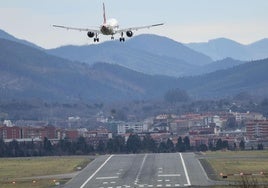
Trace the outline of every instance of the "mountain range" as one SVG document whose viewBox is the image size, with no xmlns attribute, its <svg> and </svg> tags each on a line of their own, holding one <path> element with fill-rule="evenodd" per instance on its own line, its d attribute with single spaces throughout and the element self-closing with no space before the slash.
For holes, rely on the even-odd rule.
<svg viewBox="0 0 268 188">
<path fill-rule="evenodd" d="M 162 96 L 164 92 L 170 88 L 174 87 L 175 79 L 161 76 L 150 76 L 115 65 L 102 63 L 98 63 L 92 66 L 84 63 L 74 62 L 47 54 L 43 51 L 26 45 L 4 39 L 0 39 L 0 95 L 1 99 L 40 99 L 48 101 L 104 101 L 119 100 L 134 99 L 144 99 L 149 97 L 153 98 Z"/>
<path fill-rule="evenodd" d="M 100 60 L 89 61 L 92 63 L 64 59 L 53 53 L 30 43 L 24 43 L 19 40 L 0 39 L 0 97 L 2 100 L 9 99 L 31 99 L 36 98 L 48 101 L 113 101 L 139 99 L 158 99 L 163 97 L 167 91 L 176 88 L 180 88 L 186 90 L 193 98 L 207 97 L 212 98 L 230 96 L 244 91 L 255 94 L 265 96 L 268 92 L 268 75 L 265 70 L 268 70 L 268 59 L 260 60 L 249 62 L 240 61 L 229 58 L 214 62 L 208 57 L 183 46 L 180 42 L 178 45 L 175 41 L 162 37 L 147 35 L 142 35 L 134 38 L 127 43 L 123 44 L 116 42 L 108 42 L 96 45 L 72 48 L 75 51 L 68 51 L 71 55 L 76 56 L 80 49 L 86 48 L 84 54 L 91 52 L 87 48 L 95 49 L 92 51 L 99 54 Z M 121 58 L 130 61 L 132 58 L 134 61 L 143 60 L 139 65 L 144 69 L 152 67 L 156 69 L 164 67 L 174 59 L 174 63 L 183 62 L 196 68 L 191 70 L 193 74 L 199 74 L 199 76 L 194 76 L 179 78 L 169 76 L 165 76 L 164 69 L 161 74 L 145 74 L 141 71 L 133 70 L 126 66 L 122 66 L 116 63 Z M 197 56 L 191 57 L 191 55 L 176 55 L 175 50 L 181 51 L 185 50 L 185 53 L 195 54 Z M 160 58 L 164 61 L 158 61 L 158 67 L 152 63 Z M 149 58 L 150 54 L 152 64 L 148 67 L 147 62 Z M 174 67 L 168 67 L 165 70 L 171 69 Z M 130 56 L 133 49 L 134 49 L 133 55 Z M 198 57 L 202 60 L 200 63 Z M 109 59 L 113 59 L 112 63 Z M 161 69 L 157 71 L 161 73 Z"/>
<path fill-rule="evenodd" d="M 116 41 L 110 41 L 98 44 L 79 46 L 68 46 L 60 47 L 55 49 L 47 50 L 48 53 L 53 55 L 71 60 L 83 62 L 87 63 L 91 65 L 97 62 L 102 61 L 113 64 L 117 64 L 142 73 L 153 75 L 164 75 L 177 77 L 192 74 L 191 71 L 203 65 L 206 65 L 212 62 L 211 58 L 193 50 L 173 40 L 167 38 L 154 35 L 140 35 L 129 40 L 124 43 L 120 43 Z"/>
<path fill-rule="evenodd" d="M 38 49 L 43 50 L 50 54 L 74 61 L 84 62 L 91 65 L 97 62 L 104 62 L 119 65 L 143 73 L 153 75 L 163 75 L 177 77 L 199 75 L 212 72 L 224 68 L 230 68 L 246 61 L 238 60 L 244 58 L 228 58 L 231 57 L 236 57 L 239 55 L 231 55 L 236 51 L 241 51 L 240 56 L 248 56 L 249 52 L 242 53 L 244 47 L 241 45 L 235 45 L 241 47 L 240 50 L 232 50 L 232 44 L 236 44 L 236 42 L 226 39 L 215 39 L 213 44 L 216 46 L 225 46 L 221 43 L 226 43 L 225 47 L 219 48 L 223 51 L 230 51 L 230 54 L 226 53 L 220 60 L 213 61 L 210 57 L 204 55 L 196 49 L 190 49 L 191 45 L 183 44 L 175 41 L 168 38 L 155 35 L 150 35 L 146 34 L 137 36 L 129 40 L 125 43 L 110 41 L 98 44 L 79 46 L 65 46 L 54 49 L 45 50 L 32 43 L 22 40 L 17 39 L 0 29 L 0 38 L 2 38 L 25 44 Z M 264 39 L 251 45 L 255 50 L 255 54 L 265 54 L 265 52 L 268 47 L 268 42 Z M 261 56 L 265 58 L 265 55 Z"/>
<path fill-rule="evenodd" d="M 183 44 L 186 46 L 198 52 L 205 54 L 210 57 L 214 60 L 220 60 L 229 57 L 235 59 L 237 59 L 243 61 L 248 61 L 262 59 L 267 58 L 268 54 L 268 39 L 263 39 L 253 43 L 246 45 L 241 44 L 235 41 L 225 38 L 220 38 L 216 39 L 210 40 L 207 42 L 195 43 Z"/>
<path fill-rule="evenodd" d="M 29 46 L 35 48 L 42 50 L 42 48 L 33 43 L 29 42 L 25 40 L 19 39 L 8 33 L 0 29 L 0 38 L 16 42 Z"/>
</svg>

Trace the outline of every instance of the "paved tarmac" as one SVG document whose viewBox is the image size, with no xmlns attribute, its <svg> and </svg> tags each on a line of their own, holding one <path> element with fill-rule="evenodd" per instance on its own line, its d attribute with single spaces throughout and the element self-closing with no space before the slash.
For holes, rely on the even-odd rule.
<svg viewBox="0 0 268 188">
<path fill-rule="evenodd" d="M 194 153 L 163 153 L 159 154 L 135 154 L 117 155 L 101 156 L 97 158 L 64 186 L 66 188 L 136 188 L 145 187 L 143 188 L 152 187 L 172 187 L 201 186 L 210 185 L 213 183 L 208 179 L 206 174 Z"/>
</svg>

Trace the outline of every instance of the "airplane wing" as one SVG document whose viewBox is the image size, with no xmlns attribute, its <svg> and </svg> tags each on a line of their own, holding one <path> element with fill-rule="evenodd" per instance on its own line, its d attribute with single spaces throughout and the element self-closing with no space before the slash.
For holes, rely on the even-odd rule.
<svg viewBox="0 0 268 188">
<path fill-rule="evenodd" d="M 96 33 L 100 34 L 101 33 L 99 29 L 94 29 L 84 28 L 80 28 L 70 27 L 58 25 L 53 25 L 53 27 L 61 28 L 69 30 L 84 31 Z"/>
<path fill-rule="evenodd" d="M 132 27 L 122 29 L 116 30 L 116 33 L 119 33 L 129 31 L 134 31 L 132 30 L 136 31 L 142 29 L 150 29 L 148 28 L 159 26 L 164 25 L 164 23 L 160 23 L 158 24 L 148 25 L 146 26 Z"/>
</svg>

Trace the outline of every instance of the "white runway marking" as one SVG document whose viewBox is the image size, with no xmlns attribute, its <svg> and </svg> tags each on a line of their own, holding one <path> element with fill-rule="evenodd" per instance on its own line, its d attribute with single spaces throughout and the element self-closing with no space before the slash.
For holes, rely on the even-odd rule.
<svg viewBox="0 0 268 188">
<path fill-rule="evenodd" d="M 97 174 L 100 170 L 113 156 L 112 154 L 111 156 L 107 158 L 105 162 L 92 174 L 80 187 L 80 188 L 84 188 L 87 183 Z"/>
<path fill-rule="evenodd" d="M 188 183 L 183 185 L 187 186 L 190 186 L 191 185 L 188 173 L 186 167 L 184 160 L 181 153 L 180 154 L 180 155 L 182 163 L 184 169 L 187 182 Z"/>
<path fill-rule="evenodd" d="M 159 174 L 158 177 L 175 177 L 182 176 L 180 174 Z"/>
<path fill-rule="evenodd" d="M 95 179 L 99 180 L 112 179 L 116 179 L 120 177 L 117 176 L 114 176 L 110 177 L 98 177 Z"/>
<path fill-rule="evenodd" d="M 137 184 L 140 178 L 141 172 L 143 168 L 144 164 L 148 154 L 145 154 L 145 155 L 142 162 L 139 170 L 134 183 Z"/>
</svg>

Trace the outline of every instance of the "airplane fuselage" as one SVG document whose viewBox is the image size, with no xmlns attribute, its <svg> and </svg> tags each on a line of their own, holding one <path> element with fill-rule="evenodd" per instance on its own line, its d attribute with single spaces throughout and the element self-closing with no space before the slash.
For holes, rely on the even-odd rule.
<svg viewBox="0 0 268 188">
<path fill-rule="evenodd" d="M 113 35 L 117 32 L 115 31 L 118 30 L 119 26 L 118 21 L 115 19 L 114 18 L 107 20 L 106 23 L 105 23 L 100 26 L 100 30 L 103 35 Z"/>
</svg>

